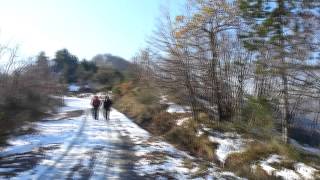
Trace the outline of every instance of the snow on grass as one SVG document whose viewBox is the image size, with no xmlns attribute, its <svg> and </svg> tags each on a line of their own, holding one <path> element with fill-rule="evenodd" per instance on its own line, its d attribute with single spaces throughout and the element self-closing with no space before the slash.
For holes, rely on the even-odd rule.
<svg viewBox="0 0 320 180">
<path fill-rule="evenodd" d="M 187 168 L 183 166 L 183 160 L 181 159 L 174 158 L 170 157 L 166 157 L 166 158 L 163 163 L 156 164 L 158 163 L 153 163 L 153 161 L 145 158 L 140 159 L 136 164 L 137 165 L 136 170 L 136 171 L 140 176 L 158 174 L 164 174 L 172 176 L 177 179 L 187 179 L 191 178 L 188 175 L 190 170 Z"/>
<path fill-rule="evenodd" d="M 186 122 L 190 119 L 190 117 L 186 117 L 184 118 L 183 118 L 176 120 L 176 124 L 179 126 L 180 126 Z"/>
<path fill-rule="evenodd" d="M 285 180 L 298 180 L 302 179 L 311 180 L 316 179 L 315 175 L 318 171 L 318 170 L 303 163 L 299 162 L 294 164 L 294 170 L 292 169 L 288 169 L 283 167 L 278 169 L 274 167 L 273 168 L 273 164 L 281 164 L 281 162 L 286 159 L 285 158 L 276 154 L 271 154 L 267 159 L 260 161 L 258 165 L 269 175 L 273 175 L 277 177 L 280 177 Z M 257 165 L 253 165 L 252 167 L 254 170 Z"/>
<path fill-rule="evenodd" d="M 134 148 L 136 152 L 134 153 L 138 156 L 142 156 L 153 152 L 158 152 L 170 154 L 172 155 L 177 153 L 178 151 L 177 149 L 172 146 L 172 145 L 162 141 L 155 141 L 151 142 L 145 141 L 143 145 L 136 145 Z M 192 156 L 187 155 L 187 153 L 180 151 L 178 155 L 181 157 L 188 157 L 190 158 Z M 149 146 L 144 146 L 147 144 Z"/>
<path fill-rule="evenodd" d="M 219 144 L 216 150 L 216 154 L 219 161 L 223 163 L 224 163 L 228 156 L 233 153 L 242 152 L 244 149 L 244 141 L 241 137 L 241 136 L 235 133 L 224 133 L 214 132 L 209 136 L 209 140 L 212 142 L 218 143 Z"/>
<path fill-rule="evenodd" d="M 205 133 L 201 130 L 200 129 L 197 133 L 197 137 L 199 137 L 203 135 Z"/>
<path fill-rule="evenodd" d="M 276 154 L 274 154 L 270 156 L 265 162 L 268 164 L 276 163 L 280 163 L 283 158 L 280 156 Z"/>
<path fill-rule="evenodd" d="M 221 176 L 223 180 L 225 176 L 226 180 L 230 179 L 231 178 L 237 180 L 245 180 L 245 178 L 241 178 L 237 176 L 232 172 L 224 171 L 226 172 L 221 172 L 220 176 Z"/>
<path fill-rule="evenodd" d="M 187 107 L 175 104 L 170 104 L 167 110 L 168 113 L 185 113 L 190 112 L 189 107 Z"/>
<path fill-rule="evenodd" d="M 295 172 L 294 170 L 284 168 L 279 171 L 275 171 L 275 176 L 280 177 L 285 180 L 300 180 L 302 179 L 300 175 Z"/>
<path fill-rule="evenodd" d="M 159 103 L 162 104 L 167 104 L 168 102 L 167 95 L 161 95 L 160 98 Z"/>
<path fill-rule="evenodd" d="M 276 172 L 276 169 L 275 168 L 271 166 L 271 164 L 276 163 L 280 163 L 282 159 L 282 157 L 278 155 L 274 154 L 270 156 L 265 160 L 260 162 L 260 164 L 259 164 L 261 167 L 267 174 L 272 175 L 275 170 Z"/>
<path fill-rule="evenodd" d="M 218 169 L 214 168 L 212 168 L 212 167 L 208 169 L 209 174 L 204 178 L 197 178 L 199 179 L 214 180 L 218 179 L 219 180 L 246 180 L 246 178 L 242 178 L 237 176 L 232 172 L 227 171 L 219 172 Z"/>
<path fill-rule="evenodd" d="M 296 171 L 305 179 L 311 180 L 309 179 L 314 179 L 314 176 L 317 171 L 318 173 L 318 170 L 303 163 L 296 163 L 294 166 Z"/>
<path fill-rule="evenodd" d="M 185 113 L 190 112 L 190 107 L 186 106 L 182 106 L 177 104 L 173 102 L 170 102 L 167 97 L 168 97 L 167 95 L 163 95 L 159 97 L 161 98 L 160 99 L 159 103 L 161 104 L 165 104 L 169 105 L 169 106 L 166 111 L 169 113 Z"/>
</svg>

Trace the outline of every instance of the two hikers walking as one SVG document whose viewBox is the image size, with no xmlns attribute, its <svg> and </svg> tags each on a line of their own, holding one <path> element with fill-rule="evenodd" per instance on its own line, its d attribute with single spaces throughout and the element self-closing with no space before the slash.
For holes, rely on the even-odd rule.
<svg viewBox="0 0 320 180">
<path fill-rule="evenodd" d="M 98 120 L 99 116 L 99 110 L 101 103 L 101 101 L 98 96 L 94 96 L 91 101 L 91 104 L 93 108 L 92 111 L 93 109 L 93 115 L 94 119 Z M 106 97 L 103 103 L 103 108 L 105 111 L 105 116 L 106 120 L 109 120 L 110 117 L 109 117 L 112 104 L 112 102 L 110 98 L 108 97 L 110 96 L 106 96 Z"/>
</svg>

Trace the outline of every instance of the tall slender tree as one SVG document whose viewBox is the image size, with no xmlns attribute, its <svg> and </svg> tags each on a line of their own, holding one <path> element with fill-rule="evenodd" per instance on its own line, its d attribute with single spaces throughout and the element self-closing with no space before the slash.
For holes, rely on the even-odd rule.
<svg viewBox="0 0 320 180">
<path fill-rule="evenodd" d="M 301 64 L 305 64 L 308 59 L 311 52 L 316 49 L 315 36 L 316 35 L 314 22 L 319 22 L 310 7 L 314 7 L 315 3 L 308 3 L 308 1 L 298 0 L 277 0 L 273 1 L 269 0 L 239 0 L 239 6 L 241 10 L 243 19 L 247 26 L 246 31 L 242 32 L 240 35 L 247 49 L 257 52 L 260 58 L 256 69 L 263 68 L 262 74 L 268 73 L 270 75 L 276 80 L 272 83 L 279 82 L 280 88 L 278 89 L 279 97 L 279 106 L 282 111 L 282 135 L 284 143 L 288 141 L 288 126 L 293 117 L 293 107 L 290 102 L 292 87 L 292 78 L 296 73 L 298 68 L 301 68 Z M 262 78 L 260 82 L 264 83 L 266 79 Z"/>
</svg>

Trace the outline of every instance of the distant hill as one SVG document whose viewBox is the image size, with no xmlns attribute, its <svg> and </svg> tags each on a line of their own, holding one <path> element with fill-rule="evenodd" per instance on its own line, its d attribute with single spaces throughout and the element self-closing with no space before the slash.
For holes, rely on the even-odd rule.
<svg viewBox="0 0 320 180">
<path fill-rule="evenodd" d="M 124 71 L 128 70 L 131 64 L 131 63 L 127 61 L 121 57 L 112 55 L 113 54 L 98 54 L 92 58 L 92 61 L 95 62 L 98 67 L 100 66 L 101 67 L 105 66 L 112 67 L 120 71 Z"/>
</svg>

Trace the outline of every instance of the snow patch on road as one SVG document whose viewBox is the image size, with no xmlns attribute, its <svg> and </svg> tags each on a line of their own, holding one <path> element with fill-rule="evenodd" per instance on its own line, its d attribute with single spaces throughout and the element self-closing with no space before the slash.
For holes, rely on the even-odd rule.
<svg viewBox="0 0 320 180">
<path fill-rule="evenodd" d="M 80 110 L 85 110 L 91 108 L 92 108 L 91 104 L 91 99 L 90 97 L 86 98 L 70 97 L 64 96 L 63 99 L 65 106 L 58 108 L 57 112 L 58 111 L 60 113 L 71 111 Z"/>
</svg>

